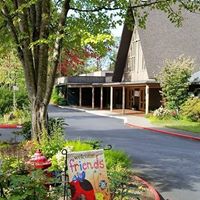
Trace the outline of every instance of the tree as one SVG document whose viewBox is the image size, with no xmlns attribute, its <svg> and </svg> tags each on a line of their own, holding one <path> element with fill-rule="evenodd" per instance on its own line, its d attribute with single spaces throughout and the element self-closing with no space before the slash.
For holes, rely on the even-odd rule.
<svg viewBox="0 0 200 200">
<path fill-rule="evenodd" d="M 24 76 L 22 67 L 20 62 L 16 55 L 16 51 L 8 51 L 6 52 L 2 52 L 0 55 L 0 72 L 1 70 L 0 77 L 0 115 L 3 115 L 13 110 L 14 111 L 16 107 L 20 109 L 23 107 L 28 105 L 27 92 L 25 88 Z M 14 89 L 14 86 L 18 88 L 16 92 Z"/>
<path fill-rule="evenodd" d="M 11 88 L 12 86 L 17 84 L 23 87 L 24 87 L 24 82 L 23 71 L 21 65 L 21 64 L 14 51 L 10 51 L 10 52 L 1 53 L 0 56 L 0 72 L 1 70 L 0 79 L 0 85 L 3 86 L 5 85 L 10 87 Z"/>
<path fill-rule="evenodd" d="M 132 0 L 130 4 L 127 0 L 110 1 L 104 0 L 86 0 L 84 1 L 78 0 L 1 0 L 0 5 L 0 29 L 0 36 L 1 42 L 4 42 L 3 37 L 10 35 L 9 41 L 13 42 L 17 50 L 18 56 L 23 66 L 25 77 L 26 86 L 31 104 L 32 122 L 32 138 L 40 140 L 42 130 L 47 128 L 47 107 L 49 103 L 53 87 L 58 65 L 61 50 L 64 45 L 65 48 L 72 49 L 82 46 L 88 46 L 96 48 L 96 46 L 102 47 L 109 41 L 105 38 L 101 38 L 101 42 L 97 43 L 99 34 L 109 33 L 109 27 L 115 27 L 117 23 L 122 23 L 124 18 L 126 18 L 126 23 L 133 24 L 133 13 L 126 10 L 133 10 L 135 19 L 139 21 L 140 25 L 143 26 L 148 15 L 148 11 L 143 8 L 148 7 L 151 9 L 159 9 L 166 13 L 168 17 L 172 22 L 176 22 L 179 26 L 182 20 L 181 11 L 186 8 L 192 12 L 199 9 L 199 5 L 198 1 L 165 0 L 156 0 L 148 1 Z M 172 8 L 176 4 L 175 9 Z"/>
<path fill-rule="evenodd" d="M 84 67 L 85 60 L 87 59 L 87 54 L 84 54 L 84 52 L 81 56 L 80 53 L 75 51 L 76 50 L 73 50 L 69 51 L 64 51 L 61 57 L 60 62 L 58 68 L 58 72 L 60 75 L 61 76 L 66 76 L 66 75 L 70 76 L 77 75 L 82 72 L 82 70 Z"/>
<path fill-rule="evenodd" d="M 92 68 L 88 67 L 87 64 L 88 60 L 93 59 L 97 57 L 96 53 L 86 48 L 81 48 L 77 50 L 74 49 L 70 50 L 63 50 L 61 54 L 61 57 L 58 68 L 58 74 L 61 76 L 76 76 L 80 74 L 92 72 Z M 106 49 L 105 50 L 106 52 Z"/>
<path fill-rule="evenodd" d="M 182 104 L 187 100 L 188 96 L 188 92 L 189 86 L 190 84 L 189 79 L 191 76 L 192 71 L 194 62 L 189 58 L 179 57 L 178 59 L 170 61 L 166 61 L 166 62 L 163 68 L 157 78 L 160 83 L 162 90 L 161 92 L 163 97 L 165 101 L 166 106 L 170 109 L 179 109 Z"/>
</svg>

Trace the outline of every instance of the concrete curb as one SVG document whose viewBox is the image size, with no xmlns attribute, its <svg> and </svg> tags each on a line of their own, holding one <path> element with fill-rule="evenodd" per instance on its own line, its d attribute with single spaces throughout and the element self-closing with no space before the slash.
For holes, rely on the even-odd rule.
<svg viewBox="0 0 200 200">
<path fill-rule="evenodd" d="M 134 127 L 150 131 L 157 133 L 159 133 L 173 136 L 177 137 L 181 137 L 181 138 L 193 140 L 198 141 L 200 141 L 200 137 L 197 137 L 189 135 L 179 133 L 167 131 L 165 130 L 161 130 L 159 129 L 146 127 L 135 125 L 131 123 L 127 123 L 125 124 L 131 127 Z"/>
<path fill-rule="evenodd" d="M 3 128 L 11 129 L 14 128 L 12 129 L 21 128 L 23 127 L 21 125 L 13 124 L 0 124 L 0 128 L 1 128 L 5 129 Z"/>
<path fill-rule="evenodd" d="M 137 176 L 134 176 L 135 180 L 139 181 L 140 182 L 146 186 L 147 186 L 147 187 L 152 194 L 153 194 L 154 198 L 154 200 L 161 200 L 159 195 L 157 191 L 156 191 L 152 185 L 143 179 Z"/>
</svg>

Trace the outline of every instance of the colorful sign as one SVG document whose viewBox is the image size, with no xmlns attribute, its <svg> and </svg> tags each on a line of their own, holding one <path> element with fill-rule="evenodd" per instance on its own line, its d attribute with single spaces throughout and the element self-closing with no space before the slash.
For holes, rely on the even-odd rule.
<svg viewBox="0 0 200 200">
<path fill-rule="evenodd" d="M 68 168 L 69 179 L 72 195 L 72 200 L 82 199 L 87 200 L 110 200 L 110 194 L 108 186 L 108 181 L 106 167 L 104 157 L 104 153 L 102 149 L 98 150 L 87 151 L 77 152 L 70 152 L 67 154 L 67 158 Z"/>
</svg>

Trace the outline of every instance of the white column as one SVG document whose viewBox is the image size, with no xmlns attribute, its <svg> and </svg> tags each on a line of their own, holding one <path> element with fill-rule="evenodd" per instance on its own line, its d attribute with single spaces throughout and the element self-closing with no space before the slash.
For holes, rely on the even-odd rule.
<svg viewBox="0 0 200 200">
<path fill-rule="evenodd" d="M 80 86 L 79 91 L 79 105 L 81 108 L 82 104 L 82 88 Z"/>
<path fill-rule="evenodd" d="M 113 87 L 111 85 L 110 90 L 110 111 L 114 110 L 113 109 Z"/>
<path fill-rule="evenodd" d="M 122 89 L 122 114 L 125 114 L 125 86 L 123 86 Z"/>
<path fill-rule="evenodd" d="M 100 90 L 100 108 L 102 111 L 103 107 L 103 87 L 101 87 Z"/>
<path fill-rule="evenodd" d="M 150 86 L 146 85 L 145 90 L 145 114 L 148 114 L 149 112 L 149 87 Z"/>
<path fill-rule="evenodd" d="M 92 87 L 92 108 L 93 110 L 95 105 L 94 104 L 94 87 Z"/>
</svg>

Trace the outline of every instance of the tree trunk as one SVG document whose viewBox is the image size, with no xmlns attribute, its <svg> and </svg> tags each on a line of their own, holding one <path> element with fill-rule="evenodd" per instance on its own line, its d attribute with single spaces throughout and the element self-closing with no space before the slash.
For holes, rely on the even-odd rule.
<svg viewBox="0 0 200 200">
<path fill-rule="evenodd" d="M 42 133 L 45 131 L 47 131 L 47 109 L 48 105 L 46 105 L 42 102 L 32 102 L 32 106 L 31 110 L 32 116 L 32 139 L 37 141 L 40 142 L 42 138 Z"/>
<path fill-rule="evenodd" d="M 70 0 L 62 0 L 62 7 L 57 14 L 59 14 L 58 25 L 52 33 L 51 28 L 51 20 L 53 16 L 51 12 L 54 6 L 50 0 L 40 0 L 34 1 L 30 4 L 23 0 L 14 0 L 12 5 L 10 1 L 8 1 L 9 3 L 5 0 L 0 7 L 0 12 L 8 23 L 9 28 L 11 32 L 17 48 L 18 56 L 22 63 L 24 70 L 26 86 L 31 103 L 32 127 L 32 139 L 36 140 L 40 142 L 42 138 L 42 132 L 47 131 L 47 109 L 51 95 L 54 83 L 61 50 L 64 31 L 67 15 L 70 8 Z M 49 50 L 52 41 L 49 37 L 50 32 L 52 34 L 56 33 L 57 37 L 54 42 L 55 44 L 53 48 L 52 59 L 49 58 Z M 13 8 L 14 8 L 16 17 L 13 17 Z M 20 20 L 16 22 L 15 18 Z M 50 62 L 53 65 L 50 67 Z M 33 45 L 36 41 L 38 43 Z"/>
</svg>

